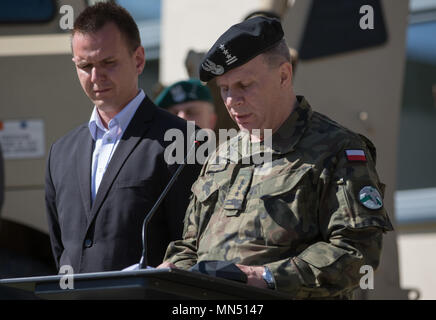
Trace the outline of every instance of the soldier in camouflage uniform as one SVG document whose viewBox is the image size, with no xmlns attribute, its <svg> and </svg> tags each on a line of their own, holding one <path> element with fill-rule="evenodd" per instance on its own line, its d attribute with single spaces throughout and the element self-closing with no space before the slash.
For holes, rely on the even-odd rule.
<svg viewBox="0 0 436 320">
<path fill-rule="evenodd" d="M 170 243 L 162 267 L 174 267 L 188 269 L 200 261 L 217 260 L 234 262 L 248 277 L 248 285 L 274 289 L 287 294 L 292 298 L 351 298 L 351 292 L 359 285 L 361 265 L 370 265 L 375 269 L 379 263 L 383 233 L 393 229 L 382 202 L 384 188 L 375 170 L 375 148 L 369 140 L 347 129 L 312 109 L 304 97 L 294 95 L 292 87 L 292 69 L 288 55 L 277 59 L 277 52 L 288 52 L 280 23 L 276 20 L 258 16 L 234 26 L 221 36 L 206 56 L 200 74 L 203 81 L 209 81 L 215 77 L 227 109 L 242 131 L 236 137 L 218 147 L 205 164 L 199 177 L 192 187 L 193 195 L 186 214 L 183 239 Z M 267 147 L 264 136 L 254 135 L 254 128 L 272 129 L 272 145 Z M 271 161 L 259 164 L 253 162 L 254 156 L 271 152 Z M 233 57 L 237 57 L 237 63 L 226 64 Z"/>
</svg>

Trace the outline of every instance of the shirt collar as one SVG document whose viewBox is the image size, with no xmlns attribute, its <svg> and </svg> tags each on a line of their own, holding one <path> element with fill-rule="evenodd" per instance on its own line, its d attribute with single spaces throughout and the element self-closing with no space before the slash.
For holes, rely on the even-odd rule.
<svg viewBox="0 0 436 320">
<path fill-rule="evenodd" d="M 295 146 L 300 140 L 303 135 L 312 116 L 312 111 L 311 107 L 304 96 L 297 96 L 294 109 L 285 121 L 280 127 L 272 136 L 272 150 L 273 154 L 285 154 L 294 150 Z M 231 150 L 237 150 L 238 162 L 245 156 L 249 156 L 266 150 L 262 141 L 259 147 L 253 148 L 254 143 L 250 142 L 250 135 L 246 132 L 240 131 L 235 139 L 230 140 L 226 148 L 222 148 L 219 150 L 218 157 L 223 159 L 232 160 L 231 156 L 232 154 Z M 251 152 L 248 153 L 242 152 L 241 147 L 245 147 L 247 143 L 252 145 Z"/>
<path fill-rule="evenodd" d="M 144 92 L 141 88 L 136 97 L 129 102 L 113 119 L 111 119 L 108 125 L 110 130 L 111 127 L 118 125 L 120 128 L 122 133 L 124 133 L 132 118 L 142 101 L 146 97 Z M 104 132 L 109 131 L 104 126 L 98 113 L 95 105 L 88 124 L 88 127 L 92 137 L 95 141 L 97 138 L 96 133 L 98 128 Z"/>
<path fill-rule="evenodd" d="M 297 96 L 295 108 L 294 109 L 289 116 L 281 126 L 272 136 L 272 148 L 274 153 L 283 154 L 293 151 L 295 146 L 300 140 L 303 135 L 312 116 L 312 111 L 311 107 L 307 101 L 303 96 Z"/>
</svg>

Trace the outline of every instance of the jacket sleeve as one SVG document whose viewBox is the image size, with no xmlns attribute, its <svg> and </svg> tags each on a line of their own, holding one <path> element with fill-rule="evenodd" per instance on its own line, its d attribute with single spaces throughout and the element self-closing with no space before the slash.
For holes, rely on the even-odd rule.
<svg viewBox="0 0 436 320">
<path fill-rule="evenodd" d="M 321 176 L 320 182 L 318 219 L 322 237 L 318 242 L 312 244 L 296 256 L 268 264 L 276 280 L 277 289 L 287 293 L 296 298 L 305 298 L 342 297 L 346 296 L 357 287 L 362 276 L 361 267 L 365 265 L 369 266 L 375 270 L 379 263 L 382 247 L 382 237 L 384 232 L 393 230 L 387 213 L 382 203 L 384 185 L 379 182 L 372 156 L 363 144 L 343 148 L 337 155 L 335 169 L 330 173 L 326 170 Z M 359 149 L 365 151 L 366 161 L 356 162 L 349 160 L 345 152 L 348 149 Z M 373 200 L 381 203 L 366 203 L 362 197 L 367 189 L 372 187 L 375 193 L 380 195 L 379 199 L 375 196 Z"/>
<path fill-rule="evenodd" d="M 51 167 L 50 165 L 53 147 L 52 145 L 49 153 L 47 163 L 45 177 L 45 198 L 47 218 L 48 227 L 52 249 L 52 251 L 55 261 L 57 269 L 59 269 L 60 258 L 64 249 L 62 243 L 61 236 L 61 232 L 59 224 L 56 203 L 56 191 L 53 182 L 51 174 Z"/>
</svg>

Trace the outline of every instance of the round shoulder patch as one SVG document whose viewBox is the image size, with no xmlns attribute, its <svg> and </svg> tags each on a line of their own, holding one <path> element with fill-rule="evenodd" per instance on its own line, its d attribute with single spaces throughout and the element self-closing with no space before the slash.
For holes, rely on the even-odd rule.
<svg viewBox="0 0 436 320">
<path fill-rule="evenodd" d="M 379 192 L 375 187 L 369 186 L 365 186 L 360 190 L 359 195 L 359 199 L 363 206 L 370 209 L 375 210 L 380 209 L 383 205 L 382 197 L 381 196 Z"/>
</svg>

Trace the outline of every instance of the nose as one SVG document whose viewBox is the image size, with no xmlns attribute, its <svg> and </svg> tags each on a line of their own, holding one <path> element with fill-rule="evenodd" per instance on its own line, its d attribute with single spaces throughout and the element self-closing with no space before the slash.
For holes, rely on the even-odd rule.
<svg viewBox="0 0 436 320">
<path fill-rule="evenodd" d="M 91 82 L 96 83 L 103 78 L 104 78 L 104 73 L 102 69 L 94 66 L 92 69 L 91 74 Z"/>
<path fill-rule="evenodd" d="M 226 105 L 228 108 L 235 107 L 242 105 L 243 101 L 243 97 L 239 92 L 238 90 L 230 90 L 230 88 L 227 92 L 224 100 Z"/>
</svg>

